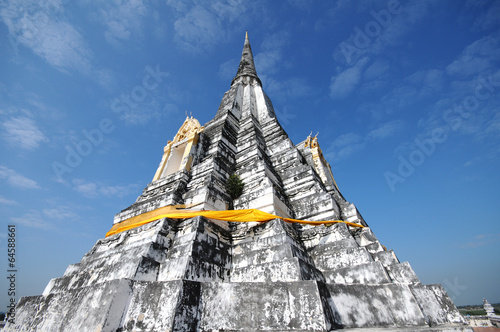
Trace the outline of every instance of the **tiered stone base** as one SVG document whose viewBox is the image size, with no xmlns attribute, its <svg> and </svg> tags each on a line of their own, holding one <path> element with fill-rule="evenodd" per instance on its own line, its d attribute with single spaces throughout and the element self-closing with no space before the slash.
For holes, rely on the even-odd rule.
<svg viewBox="0 0 500 332">
<path fill-rule="evenodd" d="M 360 231 L 350 230 L 344 223 L 328 227 L 304 228 L 290 225 L 277 220 L 262 225 L 240 224 L 228 224 L 223 228 L 202 217 L 182 221 L 162 220 L 100 240 L 80 263 L 69 266 L 63 277 L 50 281 L 43 295 L 22 298 L 17 307 L 16 324 L 7 325 L 6 331 L 284 331 L 323 331 L 358 328 L 372 331 L 376 328 L 391 328 L 403 331 L 465 331 L 459 313 L 440 285 L 421 285 L 408 263 L 400 263 L 393 252 L 384 250 L 368 227 Z"/>
</svg>

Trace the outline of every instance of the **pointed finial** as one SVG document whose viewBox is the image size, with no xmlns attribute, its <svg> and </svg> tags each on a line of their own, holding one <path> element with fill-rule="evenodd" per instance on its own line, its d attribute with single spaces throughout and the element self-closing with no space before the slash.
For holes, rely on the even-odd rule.
<svg viewBox="0 0 500 332">
<path fill-rule="evenodd" d="M 238 70 L 236 75 L 231 84 L 232 86 L 236 81 L 241 82 L 241 77 L 250 77 L 256 80 L 258 84 L 262 86 L 261 82 L 257 75 L 256 71 L 252 52 L 248 36 L 248 31 L 246 31 L 245 40 L 241 58 Z"/>
</svg>

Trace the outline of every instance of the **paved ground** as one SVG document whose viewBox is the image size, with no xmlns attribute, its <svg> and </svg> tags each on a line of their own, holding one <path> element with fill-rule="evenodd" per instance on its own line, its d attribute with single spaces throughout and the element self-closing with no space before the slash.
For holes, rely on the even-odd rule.
<svg viewBox="0 0 500 332">
<path fill-rule="evenodd" d="M 490 327 L 475 327 L 473 328 L 474 332 L 500 332 L 500 328 Z"/>
</svg>

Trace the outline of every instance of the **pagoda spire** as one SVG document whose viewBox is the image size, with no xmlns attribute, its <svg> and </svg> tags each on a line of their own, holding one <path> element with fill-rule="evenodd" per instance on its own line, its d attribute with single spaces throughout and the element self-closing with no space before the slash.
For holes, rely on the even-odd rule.
<svg viewBox="0 0 500 332">
<path fill-rule="evenodd" d="M 256 80 L 260 86 L 262 86 L 261 82 L 258 76 L 255 68 L 253 56 L 248 36 L 248 31 L 246 34 L 244 45 L 240 62 L 238 70 L 236 75 L 232 81 L 231 85 L 235 84 L 235 83 L 244 81 L 240 78 L 248 77 Z"/>
</svg>

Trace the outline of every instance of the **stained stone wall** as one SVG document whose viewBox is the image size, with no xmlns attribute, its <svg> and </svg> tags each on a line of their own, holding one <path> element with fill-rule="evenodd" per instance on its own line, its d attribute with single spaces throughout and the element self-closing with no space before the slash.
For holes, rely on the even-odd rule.
<svg viewBox="0 0 500 332">
<path fill-rule="evenodd" d="M 239 224 L 229 224 L 223 228 L 202 217 L 180 221 L 163 219 L 98 241 L 79 263 L 69 266 L 64 275 L 51 281 L 42 295 L 22 298 L 17 307 L 19 313 L 16 325 L 8 325 L 7 331 L 271 331 L 329 331 L 336 328 L 424 326 L 446 326 L 450 329 L 459 330 L 462 319 L 455 307 L 440 285 L 421 285 L 407 262 L 400 263 L 392 252 L 384 250 L 368 227 L 357 233 L 344 224 L 300 230 L 279 220 L 241 229 Z"/>
</svg>

